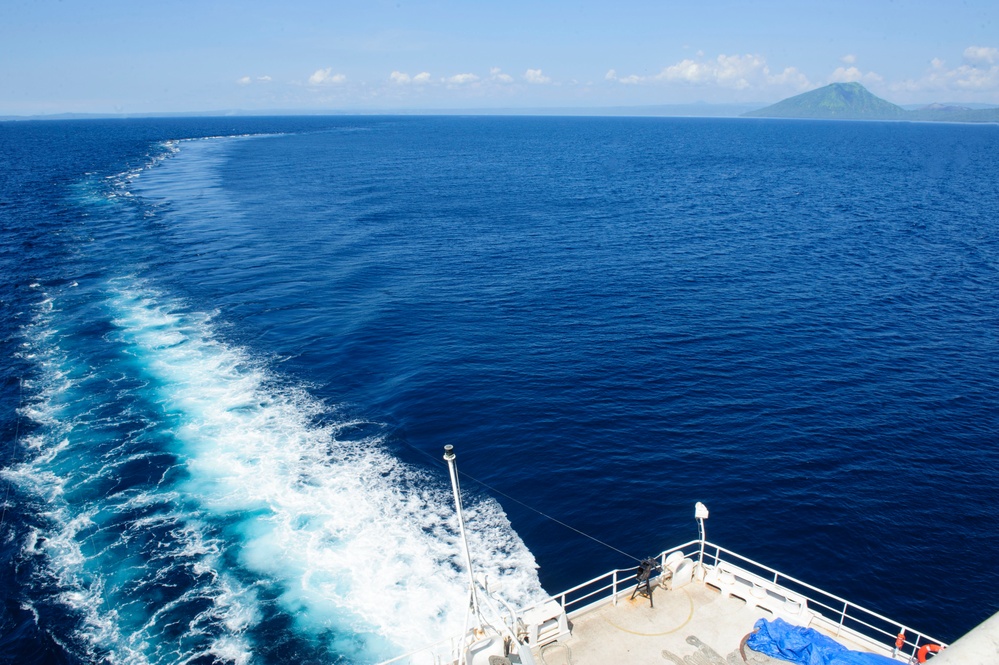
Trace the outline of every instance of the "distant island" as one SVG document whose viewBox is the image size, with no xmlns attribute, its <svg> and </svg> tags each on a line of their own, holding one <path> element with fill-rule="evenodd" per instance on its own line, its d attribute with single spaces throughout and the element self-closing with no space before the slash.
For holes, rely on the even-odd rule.
<svg viewBox="0 0 999 665">
<path fill-rule="evenodd" d="M 917 121 L 937 121 L 971 123 L 999 123 L 999 106 L 950 104 L 935 103 L 923 106 L 910 105 L 904 108 L 875 96 L 859 83 L 835 83 L 784 100 L 764 108 L 758 108 L 759 103 L 695 103 L 602 107 L 502 107 L 432 108 L 400 108 L 390 109 L 368 108 L 336 109 L 235 109 L 194 112 L 90 113 L 69 113 L 33 116 L 0 116 L 0 122 L 26 120 L 62 120 L 276 116 L 448 115 L 600 116 L 766 118 Z"/>
<path fill-rule="evenodd" d="M 999 122 L 999 107 L 978 109 L 954 105 L 933 104 L 912 110 L 907 110 L 872 94 L 860 83 L 836 83 L 786 99 L 765 108 L 743 113 L 741 117 L 774 118 L 921 121 L 976 122 Z"/>
</svg>

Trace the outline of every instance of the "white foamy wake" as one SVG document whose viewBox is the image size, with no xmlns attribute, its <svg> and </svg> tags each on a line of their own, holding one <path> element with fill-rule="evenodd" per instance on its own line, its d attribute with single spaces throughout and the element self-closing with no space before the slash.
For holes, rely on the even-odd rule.
<svg viewBox="0 0 999 665">
<path fill-rule="evenodd" d="M 23 443 L 26 459 L 2 472 L 31 499 L 34 521 L 22 547 L 23 560 L 35 562 L 37 595 L 60 604 L 78 619 L 70 637 L 86 659 L 112 664 L 183 663 L 205 656 L 238 665 L 254 662 L 254 632 L 276 607 L 292 620 L 298 632 L 355 662 L 369 662 L 460 633 L 468 600 L 446 475 L 431 478 L 386 453 L 376 439 L 345 440 L 353 423 L 315 424 L 337 420 L 326 406 L 280 378 L 242 350 L 219 341 L 209 316 L 191 311 L 154 291 L 122 278 L 111 285 L 106 303 L 115 331 L 87 341 L 58 323 L 80 318 L 60 311 L 54 297 L 44 300 L 33 323 L 26 328 L 23 356 L 39 370 L 24 388 L 31 397 L 21 410 L 36 426 Z M 503 596 L 513 605 L 529 604 L 541 595 L 534 560 L 494 500 L 470 505 L 468 519 L 476 568 L 503 585 Z M 129 486 L 129 465 L 156 456 L 157 476 Z"/>
<path fill-rule="evenodd" d="M 30 399 L 21 407 L 21 414 L 34 425 L 33 432 L 21 441 L 26 458 L 1 472 L 26 496 L 23 511 L 30 516 L 19 560 L 31 569 L 32 603 L 58 603 L 77 619 L 65 635 L 55 626 L 44 627 L 72 653 L 87 661 L 117 664 L 180 663 L 203 655 L 238 664 L 248 662 L 253 650 L 244 632 L 259 615 L 253 589 L 241 584 L 220 566 L 221 543 L 194 510 L 183 507 L 176 494 L 147 485 L 118 490 L 102 489 L 129 464 L 144 456 L 141 439 L 136 450 L 126 451 L 128 441 L 117 441 L 114 426 L 127 420 L 126 409 L 107 409 L 115 394 L 94 389 L 114 371 L 81 355 L 74 335 L 54 326 L 62 314 L 53 297 L 43 299 L 32 322 L 25 329 L 21 357 L 32 362 L 38 372 L 23 386 Z M 185 651 L 169 636 L 179 615 L 189 622 Z M 152 597 L 184 578 L 187 589 L 154 605 Z M 144 547 L 135 543 L 148 534 L 156 534 Z"/>
<path fill-rule="evenodd" d="M 125 203 L 136 198 L 136 189 L 140 189 L 137 181 L 150 171 L 180 154 L 183 146 L 196 152 L 196 159 L 172 166 L 170 178 L 177 192 L 186 190 L 195 198 L 206 189 L 218 189 L 220 176 L 217 167 L 224 157 L 224 153 L 234 141 L 272 137 L 280 134 L 263 133 L 176 139 L 162 141 L 154 144 L 148 153 L 135 165 L 123 171 L 109 175 L 90 173 L 70 187 L 78 201 L 88 206 L 100 207 Z M 144 199 L 146 209 L 142 212 L 145 217 L 155 216 L 157 208 L 164 202 L 153 195 Z"/>
<path fill-rule="evenodd" d="M 24 385 L 28 400 L 20 412 L 33 423 L 33 433 L 23 439 L 24 459 L 1 472 L 31 498 L 25 508 L 33 514 L 22 547 L 22 560 L 31 563 L 39 603 L 57 603 L 75 617 L 67 649 L 83 660 L 118 665 L 147 665 L 214 661 L 239 665 L 257 661 L 255 640 L 275 611 L 292 620 L 299 635 L 322 643 L 351 662 L 369 662 L 455 635 L 465 625 L 465 580 L 446 474 L 434 476 L 401 463 L 372 438 L 350 440 L 353 425 L 241 349 L 223 342 L 208 315 L 195 311 L 132 278 L 114 280 L 103 293 L 72 285 L 41 300 L 35 320 L 26 327 L 23 354 L 38 370 Z M 530 604 L 541 596 L 534 560 L 496 502 L 485 499 L 467 507 L 475 568 L 501 583 L 505 599 L 514 606 Z M 166 142 L 138 167 L 87 188 L 103 203 L 128 202 L 137 177 L 179 151 L 180 142 Z M 200 142 L 187 182 L 215 186 L 199 176 L 225 153 L 222 140 Z M 99 335 L 87 329 L 89 319 L 103 310 L 113 332 Z M 146 480 L 135 481 L 143 462 L 156 472 Z"/>
<path fill-rule="evenodd" d="M 219 341 L 209 316 L 191 312 L 153 290 L 123 279 L 111 285 L 110 303 L 120 339 L 147 376 L 161 408 L 173 424 L 174 451 L 187 474 L 173 489 L 217 519 L 233 523 L 238 540 L 228 545 L 236 551 L 240 566 L 276 589 L 282 609 L 294 618 L 298 630 L 328 640 L 336 651 L 364 660 L 420 646 L 460 632 L 467 606 L 454 518 L 445 477 L 431 479 L 385 452 L 376 440 L 343 440 L 339 437 L 352 424 L 316 425 L 328 409 L 301 389 L 286 383 L 244 351 Z M 473 534 L 473 556 L 477 569 L 502 582 L 504 596 L 512 605 L 524 605 L 541 595 L 534 560 L 495 501 L 483 501 L 471 507 L 468 521 Z"/>
</svg>

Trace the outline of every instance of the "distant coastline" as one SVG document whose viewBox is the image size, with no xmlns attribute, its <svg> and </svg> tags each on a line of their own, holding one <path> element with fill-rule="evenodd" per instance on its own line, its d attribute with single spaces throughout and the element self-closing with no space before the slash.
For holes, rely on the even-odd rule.
<svg viewBox="0 0 999 665">
<path fill-rule="evenodd" d="M 899 106 L 873 95 L 858 83 L 835 83 L 768 105 L 762 103 L 718 104 L 702 102 L 683 104 L 595 107 L 525 107 L 358 109 L 328 109 L 314 110 L 292 109 L 247 110 L 239 109 L 181 112 L 117 113 L 68 113 L 20 116 L 14 115 L 0 116 L 0 122 L 23 121 L 94 120 L 125 119 L 238 117 L 338 116 L 524 116 L 745 118 L 827 119 L 842 120 L 935 121 L 969 123 L 999 123 L 999 107 L 982 104 L 941 103 Z"/>
<path fill-rule="evenodd" d="M 0 117 L 0 121 L 77 120 L 96 119 L 227 117 L 338 116 L 449 115 L 546 116 L 644 117 L 723 117 L 734 118 L 761 107 L 762 103 L 730 104 L 691 103 L 635 106 L 589 107 L 530 107 L 518 108 L 506 107 L 417 109 L 413 108 L 391 109 L 332 109 L 312 110 L 290 109 L 248 110 L 223 110 L 192 112 L 154 113 L 69 113 L 23 116 L 8 115 Z"/>
</svg>

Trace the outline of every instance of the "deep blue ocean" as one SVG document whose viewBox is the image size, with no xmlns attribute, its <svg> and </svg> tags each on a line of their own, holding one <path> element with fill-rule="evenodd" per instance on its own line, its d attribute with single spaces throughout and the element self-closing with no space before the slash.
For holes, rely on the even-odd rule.
<svg viewBox="0 0 999 665">
<path fill-rule="evenodd" d="M 952 641 L 999 608 L 999 126 L 716 119 L 468 117 L 319 117 L 108 120 L 0 123 L 0 499 L 0 663 L 207 664 L 369 663 L 461 631 L 466 597 L 442 445 L 457 447 L 477 568 L 502 582 L 505 598 L 519 605 L 697 537 L 693 503 L 708 504 L 707 538 L 937 637 Z"/>
</svg>

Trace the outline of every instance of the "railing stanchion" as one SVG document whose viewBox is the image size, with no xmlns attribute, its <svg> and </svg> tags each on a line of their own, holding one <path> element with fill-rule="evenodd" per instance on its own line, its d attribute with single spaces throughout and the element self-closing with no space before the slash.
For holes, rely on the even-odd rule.
<svg viewBox="0 0 999 665">
<path fill-rule="evenodd" d="M 767 578 L 772 579 L 779 599 L 782 592 L 787 599 L 800 600 L 803 608 L 811 611 L 812 615 L 821 617 L 822 624 L 832 630 L 837 602 L 841 604 L 839 620 L 834 632 L 839 637 L 845 628 L 847 633 L 878 646 L 884 646 L 883 638 L 896 639 L 896 634 L 870 622 L 884 622 L 893 626 L 898 624 L 879 614 L 762 564 L 713 543 L 698 539 L 662 552 L 659 557 L 664 563 L 668 553 L 679 552 L 692 559 L 703 553 L 703 561 L 710 561 L 716 568 L 722 561 L 722 552 L 726 555 L 725 561 L 739 567 L 759 579 L 759 584 L 768 585 Z M 552 597 L 543 602 L 557 601 L 566 614 L 571 606 L 576 611 L 602 605 L 610 589 L 612 605 L 618 605 L 619 586 L 630 583 L 636 578 L 630 569 L 624 570 L 614 569 Z M 448 643 L 446 639 L 414 652 L 383 661 L 379 665 L 398 663 L 417 654 L 432 653 L 430 662 L 436 665 L 454 664 L 455 658 L 445 661 L 445 656 L 430 650 Z M 914 659 L 922 643 L 929 641 L 947 646 L 939 640 L 914 632 L 912 637 L 904 642 L 910 646 L 909 655 Z M 459 637 L 451 640 L 452 646 L 461 641 Z M 846 626 L 847 615 L 851 620 L 851 626 Z M 904 647 L 899 650 L 899 656 L 906 652 Z"/>
</svg>

